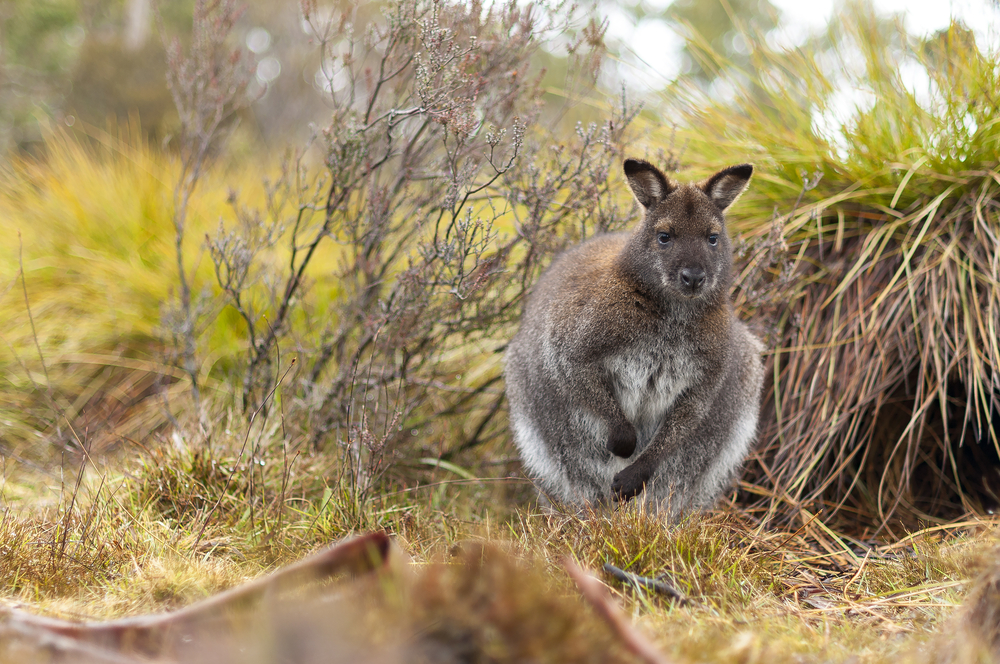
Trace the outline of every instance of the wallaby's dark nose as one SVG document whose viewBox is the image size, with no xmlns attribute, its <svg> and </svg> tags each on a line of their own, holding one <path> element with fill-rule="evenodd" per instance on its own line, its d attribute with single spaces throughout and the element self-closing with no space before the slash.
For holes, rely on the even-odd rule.
<svg viewBox="0 0 1000 664">
<path fill-rule="evenodd" d="M 683 285 L 692 292 L 696 292 L 701 288 L 705 281 L 706 277 L 706 273 L 704 269 L 700 268 L 685 268 L 680 271 L 680 278 Z"/>
</svg>

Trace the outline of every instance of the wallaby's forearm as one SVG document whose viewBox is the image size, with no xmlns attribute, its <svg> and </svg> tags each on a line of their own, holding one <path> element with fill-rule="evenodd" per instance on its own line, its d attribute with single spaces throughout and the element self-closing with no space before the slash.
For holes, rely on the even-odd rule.
<svg viewBox="0 0 1000 664">
<path fill-rule="evenodd" d="M 626 417 L 613 393 L 609 378 L 605 372 L 593 363 L 580 370 L 573 383 L 573 392 L 580 396 L 580 405 L 601 421 L 607 428 L 606 449 L 616 456 L 627 458 L 633 455 L 637 442 L 636 430 Z"/>
<path fill-rule="evenodd" d="M 716 380 L 702 381 L 679 397 L 665 417 L 648 445 L 633 463 L 615 475 L 611 488 L 613 496 L 623 500 L 627 500 L 641 493 L 644 487 L 651 479 L 665 460 L 676 453 L 701 425 L 705 418 L 709 416 L 710 405 L 713 403 L 721 385 L 718 372 L 721 368 L 713 363 L 706 375 L 714 376 Z"/>
</svg>

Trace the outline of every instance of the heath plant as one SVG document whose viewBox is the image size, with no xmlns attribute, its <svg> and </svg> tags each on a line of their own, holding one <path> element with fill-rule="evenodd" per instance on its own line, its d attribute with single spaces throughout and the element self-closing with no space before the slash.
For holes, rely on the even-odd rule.
<svg viewBox="0 0 1000 664">
<path fill-rule="evenodd" d="M 221 290 L 246 327 L 247 357 L 240 370 L 243 409 L 248 413 L 272 407 L 266 400 L 294 355 L 296 362 L 282 387 L 289 419 L 313 449 L 336 448 L 344 462 L 340 476 L 360 491 L 371 491 L 404 446 L 410 457 L 449 458 L 496 435 L 495 419 L 502 406 L 498 353 L 525 294 L 552 253 L 573 240 L 624 224 L 626 208 L 617 206 L 607 194 L 610 174 L 620 161 L 622 142 L 637 111 L 622 96 L 602 121 L 579 125 L 573 139 L 561 141 L 538 125 L 547 114 L 545 73 L 533 64 L 540 50 L 571 34 L 572 95 L 591 94 L 601 60 L 603 27 L 569 6 L 401 1 L 387 4 L 379 15 L 363 4 L 330 12 L 304 1 L 301 19 L 318 51 L 318 83 L 326 95 L 332 114 L 307 147 L 290 151 L 278 176 L 265 184 L 267 203 L 261 210 L 232 199 L 235 223 L 225 224 L 207 242 Z M 415 433 L 435 427 L 449 428 L 451 441 L 435 450 Z"/>
</svg>

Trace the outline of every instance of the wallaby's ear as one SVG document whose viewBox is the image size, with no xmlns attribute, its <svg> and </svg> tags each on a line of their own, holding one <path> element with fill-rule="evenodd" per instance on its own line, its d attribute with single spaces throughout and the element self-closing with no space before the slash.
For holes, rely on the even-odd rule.
<svg viewBox="0 0 1000 664">
<path fill-rule="evenodd" d="M 701 187 L 704 192 L 721 211 L 727 210 L 746 189 L 753 171 L 753 166 L 749 164 L 742 164 L 723 169 L 708 179 Z"/>
<path fill-rule="evenodd" d="M 638 202 L 645 208 L 649 208 L 665 198 L 670 192 L 672 188 L 666 176 L 653 165 L 643 160 L 626 159 L 623 166 L 629 184 Z"/>
</svg>

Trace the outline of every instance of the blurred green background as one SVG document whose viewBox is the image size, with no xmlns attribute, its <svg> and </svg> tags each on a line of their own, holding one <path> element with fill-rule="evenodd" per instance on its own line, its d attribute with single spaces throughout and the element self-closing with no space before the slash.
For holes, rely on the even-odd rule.
<svg viewBox="0 0 1000 664">
<path fill-rule="evenodd" d="M 37 153 L 49 122 L 74 127 L 79 123 L 104 129 L 109 121 L 139 120 L 146 136 L 161 143 L 176 129 L 176 113 L 166 85 L 163 34 L 183 39 L 190 31 L 193 0 L 19 0 L 0 1 L 0 150 L 18 149 Z M 624 2 L 595 2 L 592 11 L 604 18 L 611 58 L 603 64 L 600 85 L 612 94 L 622 86 L 658 105 L 662 92 L 681 81 L 695 84 L 717 99 L 732 93 L 728 84 L 720 80 L 718 65 L 705 60 L 698 45 L 709 47 L 736 68 L 750 67 L 750 53 L 744 33 L 767 34 L 771 46 L 798 48 L 834 48 L 848 2 L 827 0 L 807 4 L 780 0 L 631 0 Z M 298 3 L 290 0 L 257 0 L 247 4 L 237 34 L 258 65 L 254 92 L 259 98 L 243 116 L 240 140 L 278 149 L 309 134 L 311 123 L 322 123 L 327 115 L 315 46 L 303 28 Z M 933 38 L 934 33 L 946 30 L 952 17 L 971 27 L 983 49 L 997 44 L 1000 13 L 996 0 L 965 0 L 950 3 L 879 0 L 872 4 L 877 19 L 870 28 L 891 40 L 893 23 L 899 21 L 917 38 Z M 567 73 L 566 53 L 560 35 L 553 35 L 543 57 L 547 80 L 556 94 Z M 843 80 L 834 114 L 821 122 L 832 126 L 846 122 L 864 96 Z M 385 3 L 365 2 L 358 4 L 362 13 L 379 13 Z M 926 82 L 918 77 L 910 82 L 916 89 Z M 832 68 L 841 66 L 834 57 L 829 59 Z"/>
</svg>

